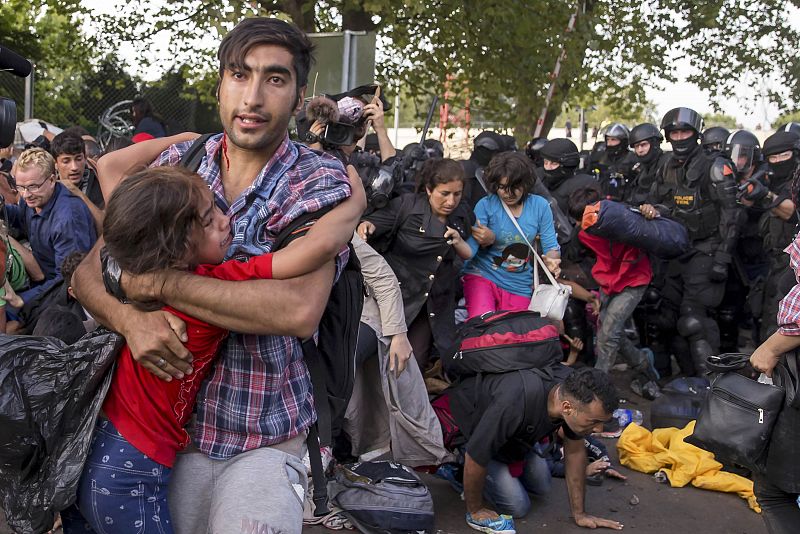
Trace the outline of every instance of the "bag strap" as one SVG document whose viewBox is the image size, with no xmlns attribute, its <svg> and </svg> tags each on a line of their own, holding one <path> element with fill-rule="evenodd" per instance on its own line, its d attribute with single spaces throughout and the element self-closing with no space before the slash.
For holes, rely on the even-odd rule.
<svg viewBox="0 0 800 534">
<path fill-rule="evenodd" d="M 204 134 L 197 138 L 180 159 L 180 166 L 184 167 L 196 173 L 201 164 L 203 158 L 206 154 L 205 145 L 209 138 L 216 134 Z"/>
<path fill-rule="evenodd" d="M 558 283 L 538 253 L 528 240 L 524 232 L 511 212 L 509 207 L 501 199 L 500 202 L 506 213 L 522 237 L 525 242 L 529 247 L 533 255 L 546 274 L 551 284 L 558 287 Z M 534 288 L 539 286 L 538 266 L 534 268 Z"/>
<path fill-rule="evenodd" d="M 317 424 L 313 424 L 309 429 L 306 442 L 312 474 L 313 488 L 312 500 L 313 500 L 315 507 L 314 513 L 315 517 L 321 517 L 330 513 L 328 506 L 327 482 L 322 463 L 320 447 L 320 443 Z"/>
<path fill-rule="evenodd" d="M 486 194 L 491 194 L 488 189 L 484 180 L 483 179 L 484 170 L 480 167 L 478 167 L 475 172 L 475 177 L 478 182 L 481 186 Z"/>
<path fill-rule="evenodd" d="M 711 372 L 723 373 L 743 369 L 749 362 L 750 355 L 742 353 L 726 353 L 718 355 L 710 355 L 706 357 L 706 367 Z"/>
</svg>

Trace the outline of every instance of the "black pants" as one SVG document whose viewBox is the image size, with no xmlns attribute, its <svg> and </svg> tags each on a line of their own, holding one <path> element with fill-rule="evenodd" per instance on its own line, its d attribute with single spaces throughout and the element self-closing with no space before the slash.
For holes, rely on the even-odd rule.
<svg viewBox="0 0 800 534">
<path fill-rule="evenodd" d="M 787 493 L 771 483 L 763 476 L 755 477 L 754 493 L 762 509 L 762 515 L 769 534 L 789 534 L 796 533 L 800 527 L 800 509 L 797 502 L 798 495 Z"/>
<path fill-rule="evenodd" d="M 421 371 L 425 372 L 428 368 L 431 357 L 431 350 L 433 342 L 433 334 L 431 328 L 430 321 L 424 305 L 422 310 L 412 322 L 409 326 L 407 335 L 419 367 Z"/>
<path fill-rule="evenodd" d="M 373 329 L 365 323 L 361 322 L 359 326 L 358 340 L 356 352 L 356 369 L 360 368 L 366 361 L 373 357 L 377 356 L 378 352 L 378 342 L 377 335 Z"/>
</svg>

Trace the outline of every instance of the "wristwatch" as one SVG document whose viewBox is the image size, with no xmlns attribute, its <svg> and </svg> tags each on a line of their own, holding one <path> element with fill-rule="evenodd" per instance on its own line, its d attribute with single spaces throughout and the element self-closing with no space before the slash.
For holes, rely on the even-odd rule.
<svg viewBox="0 0 800 534">
<path fill-rule="evenodd" d="M 312 144 L 321 142 L 321 140 L 319 136 L 310 131 L 308 131 L 305 135 L 303 140 L 308 144 Z"/>
<path fill-rule="evenodd" d="M 123 304 L 128 304 L 129 301 L 121 286 L 120 280 L 121 280 L 122 271 L 116 260 L 110 255 L 104 246 L 100 252 L 101 257 L 102 275 L 103 280 L 106 291 L 113 296 Z"/>
</svg>

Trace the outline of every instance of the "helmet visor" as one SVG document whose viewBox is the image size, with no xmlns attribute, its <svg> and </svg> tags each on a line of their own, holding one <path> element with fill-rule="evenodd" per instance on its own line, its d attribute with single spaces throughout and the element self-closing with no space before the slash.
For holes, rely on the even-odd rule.
<svg viewBox="0 0 800 534">
<path fill-rule="evenodd" d="M 385 167 L 381 167 L 370 185 L 372 190 L 377 193 L 388 195 L 390 194 L 393 188 L 394 182 L 392 174 Z"/>
<path fill-rule="evenodd" d="M 754 147 L 737 144 L 731 147 L 730 157 L 738 172 L 743 172 L 749 170 L 754 161 Z"/>
<path fill-rule="evenodd" d="M 687 108 L 676 108 L 669 113 L 664 122 L 663 127 L 665 130 L 686 129 L 692 129 L 699 133 L 702 129 L 702 119 L 698 113 L 691 109 Z"/>
</svg>

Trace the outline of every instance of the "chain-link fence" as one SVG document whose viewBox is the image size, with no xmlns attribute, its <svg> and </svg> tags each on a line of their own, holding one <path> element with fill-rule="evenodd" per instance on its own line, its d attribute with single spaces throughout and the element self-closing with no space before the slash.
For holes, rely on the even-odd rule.
<svg viewBox="0 0 800 534">
<path fill-rule="evenodd" d="M 194 84 L 186 78 L 184 69 L 176 69 L 164 74 L 160 80 L 145 84 L 134 79 L 114 63 L 102 63 L 95 71 L 73 76 L 67 83 L 34 76 L 33 118 L 51 123 L 60 128 L 65 128 L 76 125 L 84 127 L 104 145 L 113 137 L 130 137 L 133 133 L 133 124 L 130 112 L 130 102 L 138 95 L 148 100 L 158 117 L 162 120 L 168 133 L 175 133 L 183 131 L 209 132 L 221 130 L 215 103 L 212 98 L 202 98 L 200 94 L 211 92 L 204 87 L 208 84 Z M 13 99 L 17 103 L 18 121 L 22 121 L 24 117 L 25 80 L 6 73 L 0 73 L 0 95 Z"/>
<path fill-rule="evenodd" d="M 17 105 L 17 121 L 23 120 L 24 112 L 25 80 L 6 72 L 0 72 L 0 97 L 4 97 L 12 99 Z"/>
</svg>

